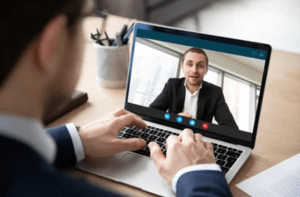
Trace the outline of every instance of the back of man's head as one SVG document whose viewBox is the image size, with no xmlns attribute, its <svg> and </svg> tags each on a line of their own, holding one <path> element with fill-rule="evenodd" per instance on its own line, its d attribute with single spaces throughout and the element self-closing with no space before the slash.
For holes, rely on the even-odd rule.
<svg viewBox="0 0 300 197">
<path fill-rule="evenodd" d="M 0 87 L 1 88 L 5 81 L 14 68 L 19 59 L 25 50 L 32 41 L 39 36 L 42 31 L 48 22 L 56 16 L 60 14 L 66 15 L 68 19 L 68 27 L 70 31 L 70 36 L 72 36 L 72 29 L 79 17 L 82 8 L 83 8 L 85 1 L 79 0 L 53 0 L 49 1 L 45 0 L 44 1 L 38 0 L 11 0 L 4 3 L 0 9 L 0 22 L 1 20 L 0 33 L 1 58 Z"/>
</svg>

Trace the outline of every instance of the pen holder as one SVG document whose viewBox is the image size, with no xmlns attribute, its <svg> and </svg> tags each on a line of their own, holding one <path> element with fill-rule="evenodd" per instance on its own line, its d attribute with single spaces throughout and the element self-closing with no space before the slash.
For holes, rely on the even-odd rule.
<svg viewBox="0 0 300 197">
<path fill-rule="evenodd" d="M 104 46 L 94 43 L 93 44 L 95 48 L 96 56 L 96 69 L 97 81 L 98 85 L 99 85 L 106 88 L 124 88 L 126 85 L 127 76 L 128 72 L 129 56 L 129 46 L 128 44 L 118 47 L 120 46 Z"/>
</svg>

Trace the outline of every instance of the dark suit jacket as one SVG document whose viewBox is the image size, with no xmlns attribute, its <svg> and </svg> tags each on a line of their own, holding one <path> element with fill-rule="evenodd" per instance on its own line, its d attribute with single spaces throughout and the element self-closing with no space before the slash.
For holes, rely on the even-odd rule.
<svg viewBox="0 0 300 197">
<path fill-rule="evenodd" d="M 238 127 L 225 101 L 223 93 L 221 88 L 210 83 L 203 81 L 199 96 L 198 97 L 197 115 L 197 119 L 209 122 L 212 122 L 213 116 L 214 116 L 219 125 L 229 126 L 233 128 L 238 129 Z M 182 112 L 184 106 L 186 86 L 184 86 L 185 78 L 170 78 L 166 84 L 163 90 L 158 96 L 150 105 L 149 107 L 152 108 L 165 111 L 167 110 L 171 113 L 177 114 Z"/>
<path fill-rule="evenodd" d="M 57 172 L 57 167 L 62 167 L 75 164 L 76 158 L 72 141 L 67 129 L 65 125 L 48 130 L 57 143 L 57 156 L 54 165 L 49 164 L 36 152 L 24 143 L 1 136 L 0 137 L 1 166 L 0 171 L 1 176 L 0 183 L 0 196 L 41 196 L 46 197 L 61 196 L 65 197 L 72 196 L 120 196 L 118 195 L 87 183 L 83 178 L 74 178 Z M 177 189 L 178 196 L 194 196 L 200 194 L 204 196 L 231 196 L 231 194 L 223 174 L 221 172 L 213 171 L 199 171 L 185 174 L 178 180 Z"/>
</svg>

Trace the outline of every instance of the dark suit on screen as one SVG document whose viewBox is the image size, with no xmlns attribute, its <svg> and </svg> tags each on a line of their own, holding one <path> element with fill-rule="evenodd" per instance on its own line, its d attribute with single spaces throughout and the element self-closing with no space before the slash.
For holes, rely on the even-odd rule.
<svg viewBox="0 0 300 197">
<path fill-rule="evenodd" d="M 50 164 L 34 150 L 27 145 L 21 142 L 0 135 L 1 164 L 0 175 L 1 173 L 0 186 L 1 184 L 0 196 L 41 196 L 46 197 L 61 196 L 65 197 L 84 196 L 106 196 L 121 196 L 119 195 L 92 185 L 81 178 L 74 178 L 57 172 L 57 168 L 73 165 L 76 163 L 76 157 L 71 137 L 65 125 L 47 130 L 57 143 L 57 153 L 54 165 Z M 227 197 L 232 196 L 225 178 L 222 172 L 218 171 L 202 170 L 204 171 L 197 171 L 189 172 L 181 176 L 178 180 L 176 190 L 178 196 L 222 196 Z"/>
<path fill-rule="evenodd" d="M 208 82 L 202 81 L 202 87 L 198 96 L 197 116 L 196 119 L 202 120 L 208 122 L 212 122 L 214 116 L 219 125 L 228 126 L 233 128 L 238 129 L 238 127 L 225 101 L 223 93 L 221 88 Z M 165 111 L 169 110 L 169 112 L 177 114 L 183 112 L 184 103 L 185 99 L 186 88 L 184 84 L 185 82 L 185 78 L 171 78 L 165 85 L 164 89 L 158 96 L 150 105 L 149 107 L 152 108 Z"/>
</svg>

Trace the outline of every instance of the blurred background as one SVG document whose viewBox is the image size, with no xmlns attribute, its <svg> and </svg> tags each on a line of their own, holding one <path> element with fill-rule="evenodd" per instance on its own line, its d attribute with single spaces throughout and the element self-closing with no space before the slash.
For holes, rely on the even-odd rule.
<svg viewBox="0 0 300 197">
<path fill-rule="evenodd" d="M 286 1 L 280 0 L 192 0 L 102 0 L 103 6 L 98 0 L 94 0 L 97 6 L 105 9 L 108 13 L 112 14 L 146 21 L 166 25 L 177 27 L 202 33 L 220 36 L 265 43 L 270 44 L 272 48 L 296 53 L 300 53 L 300 0 L 290 0 Z"/>
</svg>

